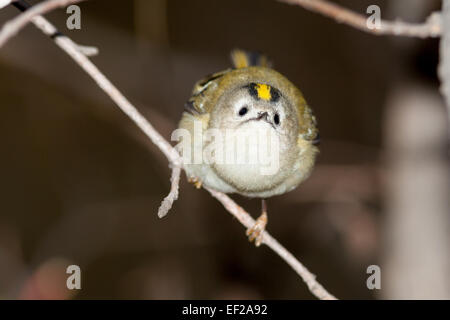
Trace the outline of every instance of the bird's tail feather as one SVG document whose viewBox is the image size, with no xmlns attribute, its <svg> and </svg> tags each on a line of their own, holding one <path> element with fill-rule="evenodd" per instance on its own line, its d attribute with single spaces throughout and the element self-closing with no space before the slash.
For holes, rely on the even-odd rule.
<svg viewBox="0 0 450 320">
<path fill-rule="evenodd" d="M 240 49 L 235 49 L 231 51 L 231 59 L 233 64 L 235 68 L 244 68 L 252 66 L 256 66 L 271 67 L 271 64 L 268 58 L 264 55 L 260 53 L 256 52 L 245 51 Z"/>
</svg>

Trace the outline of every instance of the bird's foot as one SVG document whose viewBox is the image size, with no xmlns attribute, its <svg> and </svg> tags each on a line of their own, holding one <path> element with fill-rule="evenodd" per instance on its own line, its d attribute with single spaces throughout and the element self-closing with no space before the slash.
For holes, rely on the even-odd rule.
<svg viewBox="0 0 450 320">
<path fill-rule="evenodd" d="M 194 177 L 189 177 L 188 180 L 188 182 L 193 184 L 196 188 L 196 189 L 200 189 L 202 186 L 202 180 L 201 182 L 198 178 Z"/>
<path fill-rule="evenodd" d="M 248 228 L 246 234 L 249 238 L 250 242 L 254 240 L 255 240 L 255 244 L 257 248 L 261 245 L 263 238 L 263 233 L 267 224 L 268 220 L 268 217 L 266 211 L 263 211 L 262 213 L 251 228 Z"/>
</svg>

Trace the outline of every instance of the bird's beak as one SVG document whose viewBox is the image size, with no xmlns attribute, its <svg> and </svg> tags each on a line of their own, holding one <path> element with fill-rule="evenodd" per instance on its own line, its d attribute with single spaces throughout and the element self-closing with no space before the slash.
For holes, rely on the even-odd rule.
<svg viewBox="0 0 450 320">
<path fill-rule="evenodd" d="M 262 112 L 258 113 L 257 121 L 258 120 L 262 120 L 263 118 L 266 122 L 268 119 L 268 113 L 266 112 Z"/>
<path fill-rule="evenodd" d="M 275 129 L 276 129 L 275 125 L 270 121 L 269 114 L 266 112 L 260 112 L 255 120 L 262 120 L 268 123 Z"/>
<path fill-rule="evenodd" d="M 245 121 L 240 124 L 246 123 L 250 121 L 258 121 L 262 120 L 268 123 L 275 129 L 276 129 L 275 125 L 270 121 L 268 112 L 259 112 L 257 116 L 257 117 L 245 120 Z"/>
</svg>

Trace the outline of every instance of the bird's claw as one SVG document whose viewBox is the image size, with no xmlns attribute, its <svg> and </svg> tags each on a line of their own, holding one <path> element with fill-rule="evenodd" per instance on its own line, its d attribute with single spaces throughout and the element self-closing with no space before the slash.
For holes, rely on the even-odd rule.
<svg viewBox="0 0 450 320">
<path fill-rule="evenodd" d="M 258 218 L 253 226 L 247 229 L 246 234 L 249 238 L 250 243 L 251 242 L 255 239 L 255 246 L 258 247 L 261 245 L 263 238 L 263 234 L 265 230 L 265 228 L 267 224 L 267 215 L 264 211 L 259 218 Z"/>
<path fill-rule="evenodd" d="M 202 180 L 201 182 L 198 178 L 194 177 L 189 177 L 188 180 L 188 182 L 193 184 L 194 185 L 196 189 L 200 189 L 202 186 Z"/>
</svg>

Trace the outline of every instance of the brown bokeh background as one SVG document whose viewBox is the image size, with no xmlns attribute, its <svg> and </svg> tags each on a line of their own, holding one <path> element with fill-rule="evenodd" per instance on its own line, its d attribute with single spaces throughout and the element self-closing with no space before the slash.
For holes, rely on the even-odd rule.
<svg viewBox="0 0 450 320">
<path fill-rule="evenodd" d="M 448 231 L 449 220 L 448 191 L 448 159 L 445 114 L 437 77 L 438 41 L 373 36 L 296 7 L 273 1 L 144 0 L 126 1 L 93 0 L 80 4 L 82 15 L 81 30 L 67 30 L 65 10 L 54 11 L 46 16 L 77 43 L 99 47 L 99 55 L 91 59 L 167 139 L 175 128 L 194 82 L 207 74 L 228 68 L 230 50 L 236 47 L 264 52 L 274 61 L 274 67 L 297 85 L 303 92 L 319 120 L 322 142 L 318 163 L 310 179 L 293 192 L 268 200 L 269 231 L 317 276 L 322 285 L 339 298 L 365 299 L 380 298 L 450 298 Z M 98 298 L 189 299 L 313 299 L 301 279 L 267 247 L 255 248 L 245 237 L 245 229 L 205 192 L 182 180 L 180 197 L 166 218 L 159 220 L 155 212 L 169 189 L 170 170 L 165 158 L 77 65 L 34 27 L 28 26 L 0 50 L 0 182 L 0 298 L 89 299 Z M 413 22 L 422 22 L 431 11 L 438 10 L 440 1 L 410 0 L 392 1 L 344 0 L 336 2 L 362 13 L 372 4 L 379 4 L 383 19 L 401 18 Z M 66 266 L 77 263 L 82 269 L 82 291 L 70 291 L 65 288 Z M 382 266 L 382 290 L 367 290 L 367 266 L 374 264 Z M 256 217 L 260 209 L 259 201 L 232 196 Z M 9 6 L 0 11 L 1 24 L 19 13 Z M 419 106 L 408 108 L 419 100 Z"/>
</svg>

